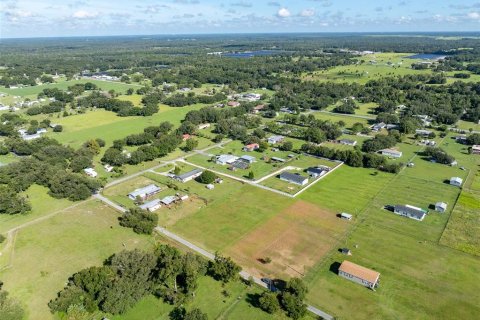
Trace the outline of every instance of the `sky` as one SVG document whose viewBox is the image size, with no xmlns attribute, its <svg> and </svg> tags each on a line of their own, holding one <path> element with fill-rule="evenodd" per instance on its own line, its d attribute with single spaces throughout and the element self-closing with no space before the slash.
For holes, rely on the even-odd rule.
<svg viewBox="0 0 480 320">
<path fill-rule="evenodd" d="M 290 0 L 266 1 L 244 0 L 45 0 L 0 0 L 0 38 L 75 36 L 178 34 L 243 33 L 318 32 L 406 32 L 429 31 L 480 31 L 480 0 L 474 0 L 325 0 Z"/>
</svg>

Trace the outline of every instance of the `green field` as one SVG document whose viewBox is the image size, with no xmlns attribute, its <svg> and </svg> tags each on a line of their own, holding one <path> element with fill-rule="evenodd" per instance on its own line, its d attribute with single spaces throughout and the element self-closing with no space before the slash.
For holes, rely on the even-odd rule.
<svg viewBox="0 0 480 320">
<path fill-rule="evenodd" d="M 115 211 L 96 201 L 92 200 L 77 207 L 66 210 L 51 218 L 23 228 L 15 236 L 14 252 L 10 267 L 0 272 L 0 276 L 5 284 L 5 289 L 24 303 L 29 319 L 52 319 L 51 315 L 47 305 L 48 301 L 56 296 L 57 292 L 62 289 L 69 276 L 82 269 L 94 265 L 99 265 L 113 253 L 125 249 L 141 248 L 147 249 L 152 247 L 153 239 L 147 236 L 141 236 L 134 233 L 129 229 L 120 227 L 117 220 L 118 215 Z"/>
<path fill-rule="evenodd" d="M 95 84 L 101 89 L 106 91 L 113 90 L 119 93 L 125 93 L 127 89 L 132 88 L 136 89 L 141 87 L 140 85 L 132 84 L 127 84 L 120 82 L 105 81 L 89 79 L 73 80 L 67 81 L 63 79 L 59 79 L 56 83 L 33 86 L 20 88 L 10 89 L 11 88 L 0 87 L 0 92 L 5 93 L 12 96 L 31 97 L 35 98 L 43 89 L 50 88 L 57 88 L 63 90 L 67 90 L 69 86 L 77 84 L 90 82 Z"/>
</svg>

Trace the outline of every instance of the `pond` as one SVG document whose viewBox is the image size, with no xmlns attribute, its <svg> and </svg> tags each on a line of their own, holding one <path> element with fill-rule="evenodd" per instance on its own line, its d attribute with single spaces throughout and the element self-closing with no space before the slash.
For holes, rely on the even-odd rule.
<svg viewBox="0 0 480 320">
<path fill-rule="evenodd" d="M 242 52 L 226 53 L 221 55 L 227 57 L 242 58 L 248 58 L 258 56 L 265 56 L 283 53 L 283 51 L 275 50 L 260 50 L 256 51 L 248 51 Z"/>
<path fill-rule="evenodd" d="M 410 56 L 409 56 L 406 58 L 413 59 L 417 59 L 432 60 L 436 60 L 443 59 L 447 56 L 446 55 L 438 54 L 427 54 L 423 53 L 425 54 L 417 54 Z"/>
</svg>

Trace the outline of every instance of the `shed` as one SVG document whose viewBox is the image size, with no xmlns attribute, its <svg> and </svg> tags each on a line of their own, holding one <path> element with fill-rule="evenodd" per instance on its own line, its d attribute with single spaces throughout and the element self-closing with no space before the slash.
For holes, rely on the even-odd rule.
<svg viewBox="0 0 480 320">
<path fill-rule="evenodd" d="M 170 205 L 170 204 L 175 202 L 176 201 L 176 197 L 174 196 L 168 196 L 164 197 L 164 198 L 160 200 L 160 202 L 166 205 Z"/>
<path fill-rule="evenodd" d="M 207 189 L 211 190 L 215 188 L 216 187 L 212 184 L 207 184 L 206 187 Z"/>
<path fill-rule="evenodd" d="M 350 214 L 343 212 L 340 215 L 340 217 L 343 219 L 349 220 L 352 220 L 353 216 Z"/>
<path fill-rule="evenodd" d="M 447 204 L 444 202 L 437 202 L 435 205 L 435 211 L 442 213 L 446 212 L 447 208 Z"/>
<path fill-rule="evenodd" d="M 244 161 L 250 164 L 256 161 L 256 158 L 252 156 L 246 155 L 244 155 L 239 158 L 241 159 L 239 160 Z"/>
<path fill-rule="evenodd" d="M 461 187 L 463 183 L 463 179 L 459 177 L 452 177 L 450 180 L 450 185 L 452 185 L 456 186 Z"/>
</svg>

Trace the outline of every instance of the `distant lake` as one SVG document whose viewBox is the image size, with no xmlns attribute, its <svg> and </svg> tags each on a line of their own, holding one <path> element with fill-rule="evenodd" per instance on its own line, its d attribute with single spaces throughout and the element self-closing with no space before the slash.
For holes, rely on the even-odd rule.
<svg viewBox="0 0 480 320">
<path fill-rule="evenodd" d="M 433 60 L 444 59 L 446 56 L 447 55 L 437 54 L 414 54 L 416 55 L 408 56 L 407 58 L 412 59 L 416 59 Z"/>
<path fill-rule="evenodd" d="M 267 56 L 276 54 L 283 53 L 283 51 L 275 50 L 260 50 L 256 51 L 248 51 L 244 52 L 226 53 L 221 55 L 227 57 L 240 58 L 248 58 L 258 56 Z"/>
</svg>

